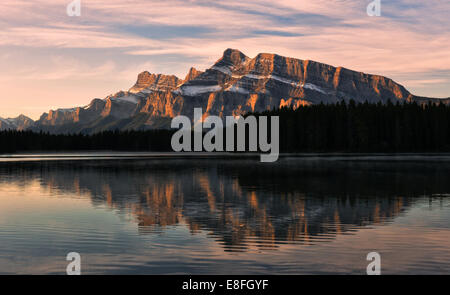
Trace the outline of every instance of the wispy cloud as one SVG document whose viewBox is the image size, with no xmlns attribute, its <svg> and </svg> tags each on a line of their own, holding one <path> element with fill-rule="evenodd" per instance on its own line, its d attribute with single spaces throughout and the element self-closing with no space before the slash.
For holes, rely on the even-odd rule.
<svg viewBox="0 0 450 295">
<path fill-rule="evenodd" d="M 59 88 L 66 86 L 70 90 L 71 81 L 85 81 L 87 90 L 95 89 L 95 81 L 101 86 L 95 92 L 107 91 L 104 79 L 110 79 L 109 91 L 113 92 L 123 86 L 132 84 L 138 71 L 145 70 L 155 72 L 174 73 L 182 77 L 191 65 L 204 68 L 212 64 L 227 47 L 238 48 L 250 56 L 263 52 L 272 52 L 303 59 L 310 59 L 372 73 L 382 74 L 398 80 L 411 90 L 421 95 L 450 96 L 450 19 L 450 2 L 445 0 L 402 0 L 382 1 L 382 17 L 368 17 L 365 9 L 370 0 L 285 0 L 273 1 L 265 0 L 229 1 L 213 0 L 82 0 L 82 16 L 69 18 L 66 14 L 66 5 L 71 1 L 35 0 L 1 0 L 0 5 L 0 60 L 2 67 L 0 77 L 3 93 L 0 99 L 1 104 L 18 94 L 12 76 L 35 81 L 44 80 L 59 80 Z M 60 100 L 62 104 L 82 104 L 93 98 L 80 90 L 78 99 L 74 93 L 69 98 L 65 92 L 51 94 L 51 90 L 35 89 L 31 85 L 20 91 L 23 103 L 27 96 L 40 91 Z M 20 106 L 15 106 L 14 110 L 2 107 L 1 116 L 14 114 Z M 41 98 L 42 109 L 46 109 L 49 98 Z M 431 73 L 437 72 L 443 75 L 430 78 Z M 448 87 L 442 86 L 447 81 Z"/>
</svg>

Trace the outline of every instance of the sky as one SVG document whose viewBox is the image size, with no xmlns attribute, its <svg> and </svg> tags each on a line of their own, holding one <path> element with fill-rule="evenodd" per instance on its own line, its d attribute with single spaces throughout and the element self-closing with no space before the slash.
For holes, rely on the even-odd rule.
<svg viewBox="0 0 450 295">
<path fill-rule="evenodd" d="M 450 97 L 450 0 L 381 0 L 381 16 L 368 16 L 366 8 L 373 0 L 130 0 L 80 0 L 81 16 L 69 16 L 65 9 L 72 0 L 0 0 L 0 118 L 15 117 L 22 113 L 34 119 L 50 109 L 65 108 L 87 105 L 93 98 L 101 98 L 121 90 L 127 90 L 135 83 L 138 73 L 146 70 L 152 73 L 174 74 L 183 79 L 191 66 L 204 71 L 220 58 L 225 48 L 236 48 L 252 58 L 262 52 L 312 60 L 368 73 L 386 76 L 405 86 L 413 94 L 434 97 Z"/>
</svg>

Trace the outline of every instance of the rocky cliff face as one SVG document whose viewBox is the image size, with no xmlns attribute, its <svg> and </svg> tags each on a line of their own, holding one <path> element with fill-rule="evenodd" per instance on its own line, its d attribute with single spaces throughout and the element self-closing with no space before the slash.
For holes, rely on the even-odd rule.
<svg viewBox="0 0 450 295">
<path fill-rule="evenodd" d="M 385 103 L 389 101 L 409 102 L 414 101 L 425 103 L 429 101 L 438 102 L 438 99 L 417 97 L 408 92 L 403 86 L 386 77 L 353 71 L 345 68 L 332 66 L 313 61 L 285 57 L 274 54 L 262 53 L 253 58 L 248 57 L 238 50 L 227 49 L 219 60 L 210 68 L 203 72 L 191 68 L 184 80 L 172 75 L 152 74 L 146 71 L 139 74 L 136 84 L 127 91 L 121 91 L 104 99 L 94 99 L 88 106 L 69 109 L 61 109 L 44 113 L 41 117 L 31 128 L 35 130 L 44 130 L 54 132 L 95 132 L 114 129 L 135 129 L 168 128 L 172 117 L 179 115 L 186 115 L 192 118 L 194 108 L 202 107 L 204 115 L 239 115 L 249 112 L 259 112 L 270 109 L 284 107 L 298 108 L 302 106 L 320 103 L 333 103 L 354 100 L 358 102 Z M 449 103 L 450 99 L 442 101 Z"/>
<path fill-rule="evenodd" d="M 15 118 L 8 118 L 6 119 L 0 118 L 0 130 L 20 130 L 18 131 L 24 130 L 30 127 L 34 124 L 34 121 L 26 116 L 22 115 L 19 116 Z"/>
<path fill-rule="evenodd" d="M 196 78 L 204 72 L 200 71 L 199 71 L 193 67 L 189 70 L 189 71 L 185 78 L 183 82 L 188 82 L 195 79 Z"/>
<path fill-rule="evenodd" d="M 169 91 L 175 89 L 179 84 L 184 82 L 177 77 L 173 75 L 152 74 L 146 71 L 144 71 L 138 75 L 137 83 L 131 88 L 130 88 L 129 92 L 134 93 L 138 93 L 144 91 L 144 93 L 149 92 L 153 90 L 160 91 Z"/>
</svg>

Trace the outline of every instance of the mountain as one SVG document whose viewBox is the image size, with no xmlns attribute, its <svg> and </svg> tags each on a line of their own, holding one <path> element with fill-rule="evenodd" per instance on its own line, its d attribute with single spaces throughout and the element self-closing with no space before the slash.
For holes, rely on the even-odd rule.
<svg viewBox="0 0 450 295">
<path fill-rule="evenodd" d="M 183 80 L 173 75 L 153 74 L 146 71 L 139 74 L 136 83 L 127 91 L 122 91 L 102 99 L 95 99 L 87 106 L 68 109 L 52 110 L 44 114 L 29 129 L 60 133 L 82 132 L 87 133 L 118 129 L 122 130 L 135 129 L 169 128 L 172 117 L 179 115 L 186 115 L 192 118 L 194 107 L 201 107 L 205 115 L 239 115 L 249 112 L 257 112 L 285 106 L 296 108 L 310 104 L 331 103 L 354 100 L 358 102 L 385 103 L 389 101 L 426 103 L 427 101 L 450 103 L 450 98 L 444 100 L 414 96 L 401 85 L 386 77 L 354 71 L 341 67 L 335 67 L 314 61 L 291 58 L 274 54 L 262 53 L 252 59 L 236 49 L 227 49 L 216 63 L 204 72 L 192 68 Z"/>
<path fill-rule="evenodd" d="M 3 119 L 5 118 L 0 118 L 0 130 L 24 130 L 30 127 L 34 124 L 34 121 L 26 116 L 22 115 L 19 116 L 15 118 L 11 118 Z"/>
</svg>

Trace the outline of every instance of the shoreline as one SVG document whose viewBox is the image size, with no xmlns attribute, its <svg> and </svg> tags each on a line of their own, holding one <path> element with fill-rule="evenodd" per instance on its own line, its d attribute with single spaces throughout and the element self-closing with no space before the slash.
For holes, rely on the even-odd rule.
<svg viewBox="0 0 450 295">
<path fill-rule="evenodd" d="M 135 152 L 95 151 L 87 151 L 43 152 L 4 154 L 0 154 L 0 163 L 7 162 L 47 161 L 82 160 L 117 160 L 174 159 L 194 160 L 203 159 L 259 159 L 260 153 L 196 152 Z M 350 153 L 337 152 L 335 153 L 279 153 L 279 159 L 293 158 L 309 160 L 361 161 L 409 161 L 413 160 L 418 161 L 450 161 L 450 153 L 413 152 L 409 153 Z"/>
</svg>

